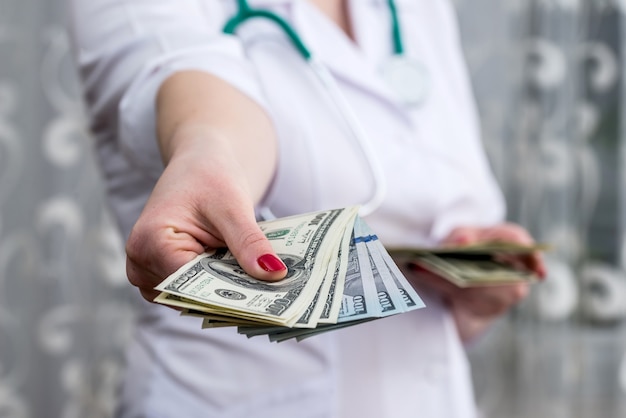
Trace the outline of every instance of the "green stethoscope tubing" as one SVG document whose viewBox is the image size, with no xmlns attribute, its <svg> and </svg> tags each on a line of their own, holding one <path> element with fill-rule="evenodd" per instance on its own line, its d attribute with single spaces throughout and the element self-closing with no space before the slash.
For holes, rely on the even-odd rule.
<svg viewBox="0 0 626 418">
<path fill-rule="evenodd" d="M 392 33 L 392 39 L 394 51 L 394 55 L 404 55 L 404 49 L 401 28 L 397 11 L 396 5 L 394 0 L 388 0 L 387 2 L 391 17 Z"/>
<path fill-rule="evenodd" d="M 304 59 L 308 61 L 313 57 L 311 53 L 295 30 L 285 19 L 274 13 L 266 10 L 253 8 L 250 6 L 247 0 L 237 0 L 237 13 L 231 18 L 227 22 L 222 31 L 227 34 L 234 34 L 237 28 L 246 21 L 252 18 L 264 18 L 272 21 L 278 25 L 285 33 L 294 46 Z M 391 18 L 393 51 L 395 55 L 400 55 L 404 54 L 404 49 L 402 35 L 396 5 L 394 0 L 387 0 Z"/>
<path fill-rule="evenodd" d="M 370 199 L 361 205 L 359 212 L 361 216 L 365 216 L 375 211 L 383 202 L 387 192 L 386 177 L 366 132 L 360 123 L 357 117 L 338 87 L 333 77 L 325 67 L 315 59 L 310 51 L 292 26 L 284 19 L 275 13 L 261 9 L 252 8 L 246 0 L 237 0 L 237 13 L 227 21 L 223 29 L 223 33 L 233 35 L 240 25 L 253 18 L 262 18 L 272 21 L 282 29 L 295 48 L 308 64 L 324 87 L 329 97 L 345 120 L 352 134 L 357 141 L 364 157 L 368 161 L 374 184 L 374 192 Z M 395 56 L 402 56 L 404 52 L 402 36 L 395 0 L 387 0 L 391 18 L 393 50 Z M 263 207 L 260 214 L 266 219 L 275 218 L 268 207 Z"/>
</svg>

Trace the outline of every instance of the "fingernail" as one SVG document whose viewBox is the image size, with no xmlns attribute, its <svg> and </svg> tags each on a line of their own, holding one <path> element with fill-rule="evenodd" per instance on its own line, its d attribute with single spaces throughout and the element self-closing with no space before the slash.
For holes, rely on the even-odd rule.
<svg viewBox="0 0 626 418">
<path fill-rule="evenodd" d="M 273 272 L 285 270 L 286 268 L 285 264 L 279 258 L 272 254 L 266 254 L 259 257 L 257 261 L 260 267 L 269 272 Z"/>
</svg>

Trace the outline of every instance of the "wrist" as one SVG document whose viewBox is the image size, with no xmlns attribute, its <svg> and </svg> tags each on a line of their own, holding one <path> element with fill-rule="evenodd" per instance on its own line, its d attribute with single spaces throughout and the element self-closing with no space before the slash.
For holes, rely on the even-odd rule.
<svg viewBox="0 0 626 418">
<path fill-rule="evenodd" d="M 470 310 L 458 305 L 453 305 L 451 308 L 452 314 L 455 321 L 460 338 L 463 343 L 469 343 L 477 338 L 485 332 L 490 326 L 500 315 L 478 315 Z"/>
<path fill-rule="evenodd" d="M 227 149 L 221 149 L 226 143 L 218 133 L 210 127 L 200 122 L 195 122 L 191 121 L 179 125 L 168 135 L 159 135 L 158 140 L 159 147 L 164 164 L 166 165 L 174 158 L 187 155 L 201 154 L 207 157 L 211 156 L 222 155 Z"/>
</svg>

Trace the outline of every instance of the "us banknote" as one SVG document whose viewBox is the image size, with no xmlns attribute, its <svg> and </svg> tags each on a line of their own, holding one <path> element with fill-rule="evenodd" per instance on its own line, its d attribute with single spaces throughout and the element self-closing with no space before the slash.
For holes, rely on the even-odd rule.
<svg viewBox="0 0 626 418">
<path fill-rule="evenodd" d="M 332 323 L 321 325 L 313 329 L 265 328 L 266 329 L 240 327 L 239 332 L 251 336 L 268 334 L 271 341 L 283 341 L 293 338 L 300 340 L 326 332 L 371 321 L 375 319 L 423 308 L 425 306 L 419 296 L 404 277 L 376 236 L 361 219 L 357 217 L 350 243 L 349 259 L 341 308 L 337 317 Z M 390 270 L 388 262 L 395 267 L 394 271 Z"/>
<path fill-rule="evenodd" d="M 538 244 L 526 245 L 508 242 L 487 242 L 483 243 L 461 246 L 450 246 L 438 248 L 390 248 L 389 251 L 398 263 L 411 263 L 419 266 L 446 279 L 460 287 L 470 287 L 500 285 L 519 283 L 529 283 L 538 280 L 538 276 L 518 261 L 539 252 L 549 250 L 549 246 L 545 244 Z"/>
<path fill-rule="evenodd" d="M 183 315 L 202 318 L 202 328 L 237 327 L 239 332 L 248 336 L 268 335 L 271 341 L 282 341 L 293 338 L 300 340 L 325 332 L 424 307 L 419 295 L 415 292 L 378 239 L 365 223 L 357 216 L 358 207 L 350 207 L 295 216 L 259 223 L 274 249 L 288 267 L 287 277 L 282 281 L 270 283 L 255 279 L 246 274 L 229 251 L 222 249 L 201 255 L 185 265 L 156 287 L 162 292 L 154 301 L 183 309 Z"/>
<path fill-rule="evenodd" d="M 155 288 L 167 295 L 177 296 L 188 302 L 196 302 L 212 312 L 217 309 L 227 316 L 258 319 L 264 322 L 293 326 L 312 302 L 328 274 L 334 274 L 334 269 L 329 269 L 329 263 L 335 265 L 346 228 L 352 228 L 358 209 L 353 207 L 286 218 L 260 224 L 261 228 L 269 239 L 274 249 L 288 267 L 287 277 L 279 282 L 271 283 L 257 280 L 246 274 L 229 251 L 224 249 L 201 255 L 185 265 Z M 166 303 L 168 298 L 160 297 L 157 302 Z"/>
</svg>

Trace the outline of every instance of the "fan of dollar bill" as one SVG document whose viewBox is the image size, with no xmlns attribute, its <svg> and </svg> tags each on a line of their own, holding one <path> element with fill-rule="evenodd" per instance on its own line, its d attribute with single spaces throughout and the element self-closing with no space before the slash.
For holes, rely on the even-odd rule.
<svg viewBox="0 0 626 418">
<path fill-rule="evenodd" d="M 268 335 L 271 341 L 282 341 L 293 338 L 300 340 L 321 333 L 421 308 L 424 304 L 373 232 L 358 215 L 358 206 L 294 216 L 258 223 L 274 248 L 288 268 L 287 277 L 279 282 L 266 282 L 255 279 L 246 274 L 226 248 L 203 254 L 183 266 L 155 288 L 161 292 L 155 302 L 184 309 L 181 314 L 202 317 L 202 328 L 237 326 L 239 332 L 248 336 Z"/>
</svg>

